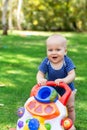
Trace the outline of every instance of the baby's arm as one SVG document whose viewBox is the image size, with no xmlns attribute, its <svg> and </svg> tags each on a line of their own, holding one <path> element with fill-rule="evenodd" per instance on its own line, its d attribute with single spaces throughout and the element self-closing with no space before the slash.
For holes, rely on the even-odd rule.
<svg viewBox="0 0 87 130">
<path fill-rule="evenodd" d="M 65 82 L 67 84 L 71 83 L 75 78 L 75 70 L 74 69 L 70 71 L 69 71 L 67 76 L 65 78 L 57 79 L 55 81 L 58 85 L 59 83 L 60 82 Z"/>
<path fill-rule="evenodd" d="M 45 78 L 45 74 L 40 71 L 39 70 L 36 77 L 38 85 L 40 83 L 42 85 L 46 85 L 47 79 Z"/>
</svg>

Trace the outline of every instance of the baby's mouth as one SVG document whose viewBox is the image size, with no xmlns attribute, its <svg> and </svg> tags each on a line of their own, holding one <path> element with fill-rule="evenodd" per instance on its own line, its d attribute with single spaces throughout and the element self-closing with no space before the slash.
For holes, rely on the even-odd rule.
<svg viewBox="0 0 87 130">
<path fill-rule="evenodd" d="M 56 60 L 58 57 L 55 56 L 51 58 L 55 59 L 53 60 Z"/>
</svg>

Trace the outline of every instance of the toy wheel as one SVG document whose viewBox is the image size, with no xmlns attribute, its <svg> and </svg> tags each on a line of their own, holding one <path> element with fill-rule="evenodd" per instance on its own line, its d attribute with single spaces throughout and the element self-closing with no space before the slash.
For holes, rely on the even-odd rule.
<svg viewBox="0 0 87 130">
<path fill-rule="evenodd" d="M 72 127 L 72 123 L 73 124 L 71 119 L 70 118 L 66 118 L 62 120 L 61 124 L 64 128 L 66 130 L 70 129 Z"/>
</svg>

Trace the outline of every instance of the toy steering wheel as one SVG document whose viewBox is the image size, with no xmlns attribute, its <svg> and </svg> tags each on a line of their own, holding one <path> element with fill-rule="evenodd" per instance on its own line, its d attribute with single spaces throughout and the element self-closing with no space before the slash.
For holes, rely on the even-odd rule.
<svg viewBox="0 0 87 130">
<path fill-rule="evenodd" d="M 46 86 L 50 86 L 64 88 L 65 89 L 65 93 L 59 98 L 59 100 L 63 105 L 67 105 L 66 104 L 71 93 L 71 91 L 70 87 L 66 84 L 62 82 L 61 82 L 58 84 L 57 84 L 53 81 L 47 81 L 46 84 Z M 38 92 L 38 91 L 42 85 L 40 84 L 36 84 L 32 89 L 30 95 L 31 96 L 35 96 Z"/>
</svg>

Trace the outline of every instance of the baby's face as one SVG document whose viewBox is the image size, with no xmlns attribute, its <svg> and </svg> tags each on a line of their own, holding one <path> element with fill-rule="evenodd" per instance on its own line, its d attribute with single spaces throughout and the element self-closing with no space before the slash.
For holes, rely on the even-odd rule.
<svg viewBox="0 0 87 130">
<path fill-rule="evenodd" d="M 66 53 L 66 45 L 65 41 L 61 38 L 56 39 L 54 38 L 47 41 L 47 56 L 48 58 L 52 63 L 57 64 L 63 61 L 64 57 L 64 56 Z"/>
</svg>

